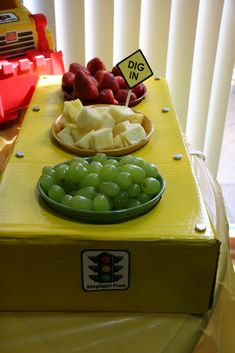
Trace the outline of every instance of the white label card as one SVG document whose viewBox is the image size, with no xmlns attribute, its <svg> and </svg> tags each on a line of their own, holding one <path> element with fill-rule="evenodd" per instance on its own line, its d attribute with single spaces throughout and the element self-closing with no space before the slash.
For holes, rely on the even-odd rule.
<svg viewBox="0 0 235 353">
<path fill-rule="evenodd" d="M 83 289 L 86 291 L 115 290 L 125 290 L 129 288 L 130 264 L 130 255 L 128 251 L 124 250 L 84 250 L 81 255 L 82 267 L 82 275 Z"/>
</svg>

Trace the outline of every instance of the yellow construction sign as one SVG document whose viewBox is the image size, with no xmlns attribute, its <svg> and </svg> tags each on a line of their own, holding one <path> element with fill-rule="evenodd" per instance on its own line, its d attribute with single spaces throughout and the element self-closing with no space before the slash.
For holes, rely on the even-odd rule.
<svg viewBox="0 0 235 353">
<path fill-rule="evenodd" d="M 123 76 L 129 88 L 131 89 L 148 78 L 153 75 L 153 73 L 144 55 L 140 49 L 138 49 L 138 50 L 121 61 L 120 61 L 117 65 Z"/>
</svg>

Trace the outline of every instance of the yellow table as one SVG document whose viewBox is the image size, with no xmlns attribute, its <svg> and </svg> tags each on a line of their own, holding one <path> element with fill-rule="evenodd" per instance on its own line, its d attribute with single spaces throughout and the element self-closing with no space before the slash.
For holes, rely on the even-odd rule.
<svg viewBox="0 0 235 353">
<path fill-rule="evenodd" d="M 219 249 L 219 243 L 203 202 L 199 188 L 196 182 L 176 117 L 171 103 L 167 85 L 164 79 L 156 81 L 152 78 L 147 81 L 148 96 L 137 108 L 153 120 L 155 127 L 154 133 L 150 141 L 135 153 L 145 159 L 157 164 L 160 172 L 166 180 L 166 190 L 159 204 L 145 215 L 123 223 L 99 225 L 81 223 L 59 215 L 43 203 L 36 191 L 37 182 L 44 165 L 52 165 L 71 158 L 71 155 L 60 149 L 51 141 L 49 132 L 54 119 L 62 112 L 63 104 L 60 87 L 61 77 L 53 76 L 46 76 L 41 78 L 24 119 L 19 136 L 1 181 L 0 196 L 4 201 L 0 206 L 0 254 L 2 269 L 7 266 L 7 271 L 0 270 L 3 285 L 3 289 L 0 293 L 0 310 L 58 310 L 168 312 L 202 313 L 207 311 L 213 301 L 213 292 Z M 90 281 L 90 255 L 105 252 L 121 256 L 123 260 L 123 280 L 104 286 Z M 206 230 L 199 233 L 195 227 L 198 224 L 203 224 Z M 16 158 L 16 151 L 24 152 L 24 158 Z M 177 161 L 173 158 L 176 153 L 182 154 L 182 159 Z M 169 112 L 163 112 L 162 107 L 170 107 Z M 33 109 L 35 106 L 40 107 L 40 111 Z"/>
<path fill-rule="evenodd" d="M 200 159 L 193 157 L 194 167 L 199 177 L 201 187 L 210 210 L 217 227 L 218 234 L 222 244 L 219 268 L 220 272 L 217 283 L 216 300 L 212 310 L 205 315 L 199 315 L 144 313 L 81 313 L 23 312 L 0 312 L 0 351 L 6 353 L 72 353 L 77 351 L 83 353 L 100 353 L 107 352 L 118 353 L 122 352 L 135 353 L 173 353 L 234 353 L 235 349 L 234 333 L 235 327 L 235 280 L 228 248 L 226 217 L 220 189 L 214 179 L 209 176 L 204 164 Z"/>
<path fill-rule="evenodd" d="M 71 265 L 67 261 L 70 257 L 73 265 L 78 262 L 76 244 L 81 241 L 90 246 L 103 246 L 105 237 L 105 246 L 119 242 L 122 235 L 121 244 L 137 245 L 133 252 L 139 255 L 143 254 L 152 262 L 148 245 L 152 248 L 157 238 L 160 243 L 172 235 L 172 242 L 185 241 L 189 236 L 193 242 L 195 251 L 203 244 L 213 249 L 217 243 L 215 232 L 216 222 L 213 222 L 213 211 L 209 218 L 184 144 L 170 99 L 165 80 L 155 81 L 151 79 L 147 82 L 148 96 L 137 108 L 153 119 L 155 126 L 154 136 L 144 148 L 135 153 L 158 164 L 160 171 L 166 180 L 167 186 L 164 197 L 155 209 L 143 216 L 131 221 L 115 225 L 115 231 L 113 225 L 90 225 L 59 217 L 42 202 L 35 191 L 36 184 L 42 168 L 45 164 L 54 164 L 72 158 L 69 154 L 61 150 L 51 142 L 48 131 L 54 119 L 62 112 L 63 100 L 60 89 L 60 77 L 46 77 L 41 79 L 25 118 L 22 128 L 6 169 L 1 179 L 0 192 L 1 202 L 0 206 L 1 232 L 1 261 L 6 261 L 7 267 L 1 267 L 0 273 L 1 283 L 8 279 L 8 288 L 1 287 L 0 304 L 11 310 L 19 310 L 19 302 L 25 310 L 58 310 L 64 297 L 63 309 L 68 310 L 76 309 L 77 283 L 79 276 L 77 270 L 71 270 Z M 0 348 L 4 353 L 37 352 L 71 352 L 77 350 L 83 352 L 99 352 L 110 351 L 114 353 L 122 351 L 138 352 L 191 352 L 208 320 L 211 315 L 210 311 L 203 315 L 173 314 L 107 313 L 0 313 Z M 216 229 L 222 244 L 216 292 L 216 307 L 220 306 L 218 282 L 223 281 L 228 255 L 224 230 Z M 122 307 L 125 311 L 134 310 L 136 303 L 131 298 L 123 299 L 120 308 L 118 300 L 119 292 L 111 304 L 104 299 L 107 304 L 106 310 L 112 309 L 114 302 L 118 311 Z M 166 263 L 178 269 L 179 255 L 171 251 L 171 256 Z M 221 312 L 219 308 L 216 317 L 207 331 L 208 335 L 214 338 L 215 332 L 213 325 L 218 324 L 218 317 Z M 199 234 L 194 230 L 195 223 L 204 223 L 207 229 L 204 234 Z M 155 303 L 151 294 L 140 310 L 144 311 Z M 203 347 L 213 346 L 204 339 L 197 348 L 197 352 L 202 352 Z M 97 310 L 96 306 L 92 307 L 89 300 L 82 303 L 90 310 Z M 182 153 L 183 157 L 181 161 L 175 161 L 173 157 L 175 153 Z M 15 157 L 16 151 L 24 151 L 25 157 L 21 159 Z M 42 271 L 48 274 L 43 285 L 40 277 Z M 228 295 L 231 302 L 232 285 L 223 295 Z M 225 283 L 230 285 L 232 274 L 226 270 L 228 278 Z M 144 295 L 143 290 L 136 296 L 137 304 Z M 165 105 L 171 108 L 167 114 L 160 111 Z M 75 282 L 72 295 L 66 286 Z M 34 105 L 40 106 L 40 112 L 33 111 Z M 201 267 L 198 258 L 193 268 Z M 216 262 L 205 264 L 213 269 Z M 66 261 L 57 254 L 66 254 Z M 39 296 L 41 302 L 35 307 L 36 300 Z M 23 289 L 15 293 L 14 287 Z M 204 177 L 207 186 L 212 184 Z M 22 258 L 25 254 L 25 262 L 22 267 Z M 161 260 L 162 262 L 166 253 L 165 248 Z M 189 252 L 188 256 L 192 258 L 194 252 Z M 63 286 L 57 286 L 62 279 Z M 192 267 L 189 266 L 188 279 Z M 166 303 L 170 303 L 166 293 Z M 227 353 L 231 352 L 227 343 Z M 141 267 L 136 263 L 139 273 Z M 28 287 L 31 297 L 27 296 Z M 143 246 L 143 241 L 150 243 Z M 11 295 L 6 300 L 6 293 Z M 69 294 L 69 302 L 65 297 Z M 205 259 L 200 256 L 200 262 Z M 171 277 L 173 282 L 175 273 Z"/>
</svg>

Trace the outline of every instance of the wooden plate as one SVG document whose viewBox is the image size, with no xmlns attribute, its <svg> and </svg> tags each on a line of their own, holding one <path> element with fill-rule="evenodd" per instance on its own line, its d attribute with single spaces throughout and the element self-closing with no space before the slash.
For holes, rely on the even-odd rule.
<svg viewBox="0 0 235 353">
<path fill-rule="evenodd" d="M 122 148 L 118 149 L 108 149 L 96 151 L 96 150 L 85 149 L 75 146 L 64 143 L 57 135 L 64 127 L 62 120 L 62 114 L 53 122 L 51 129 L 51 133 L 53 141 L 55 142 L 65 150 L 73 154 L 81 156 L 92 156 L 99 152 L 105 153 L 106 155 L 113 156 L 119 156 L 132 153 L 142 147 L 148 142 L 152 135 L 154 130 L 154 125 L 152 121 L 148 117 L 144 115 L 143 122 L 142 120 L 142 125 L 145 130 L 146 134 L 146 139 L 139 142 L 139 143 Z"/>
</svg>

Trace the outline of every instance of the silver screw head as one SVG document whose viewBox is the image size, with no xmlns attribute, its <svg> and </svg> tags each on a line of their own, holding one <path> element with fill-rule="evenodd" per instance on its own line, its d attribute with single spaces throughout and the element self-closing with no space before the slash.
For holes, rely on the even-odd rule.
<svg viewBox="0 0 235 353">
<path fill-rule="evenodd" d="M 182 158 L 182 154 L 180 153 L 176 153 L 173 157 L 174 160 L 181 160 Z"/>
<path fill-rule="evenodd" d="M 163 107 L 162 110 L 162 112 L 167 113 L 165 112 L 169 112 L 170 108 L 168 107 Z"/>
<path fill-rule="evenodd" d="M 33 106 L 33 111 L 37 112 L 40 111 L 40 107 L 38 106 Z"/>
<path fill-rule="evenodd" d="M 197 223 L 195 226 L 195 230 L 198 232 L 203 233 L 206 231 L 206 225 L 202 223 Z"/>
<path fill-rule="evenodd" d="M 17 158 L 21 158 L 24 157 L 24 152 L 22 151 L 17 151 L 15 154 L 15 155 Z"/>
</svg>

